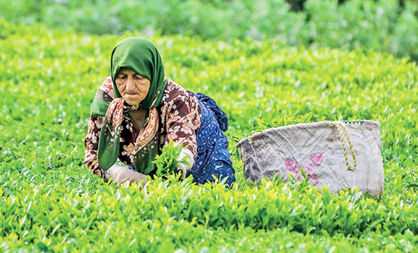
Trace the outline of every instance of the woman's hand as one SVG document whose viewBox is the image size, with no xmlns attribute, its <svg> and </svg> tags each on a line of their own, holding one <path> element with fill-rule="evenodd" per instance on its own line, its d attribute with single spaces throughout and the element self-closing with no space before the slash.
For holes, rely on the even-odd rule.
<svg viewBox="0 0 418 253">
<path fill-rule="evenodd" d="M 182 174 L 181 178 L 183 179 L 185 178 L 188 171 L 189 170 L 190 170 L 189 166 L 185 164 L 181 163 L 177 166 L 177 170 L 182 173 Z"/>
<path fill-rule="evenodd" d="M 190 171 L 194 163 L 194 160 L 193 155 L 191 151 L 185 148 L 180 152 L 177 162 L 178 160 L 177 170 L 182 173 L 182 179 L 184 179 L 185 178 L 188 171 Z"/>
<path fill-rule="evenodd" d="M 146 186 L 146 177 L 145 175 L 135 171 L 128 169 L 127 167 L 114 164 L 113 166 L 108 169 L 105 173 L 105 179 L 107 180 L 111 178 L 113 182 L 114 182 L 119 186 L 125 183 L 125 182 L 129 182 L 129 184 L 138 183 L 142 184 L 142 186 Z"/>
</svg>

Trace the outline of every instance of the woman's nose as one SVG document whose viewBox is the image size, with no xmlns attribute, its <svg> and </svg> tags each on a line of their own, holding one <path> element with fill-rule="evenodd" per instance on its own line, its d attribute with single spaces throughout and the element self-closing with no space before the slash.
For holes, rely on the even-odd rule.
<svg viewBox="0 0 418 253">
<path fill-rule="evenodd" d="M 133 79 L 134 78 L 129 77 L 127 80 L 126 89 L 129 91 L 133 91 L 135 89 L 135 85 Z"/>
</svg>

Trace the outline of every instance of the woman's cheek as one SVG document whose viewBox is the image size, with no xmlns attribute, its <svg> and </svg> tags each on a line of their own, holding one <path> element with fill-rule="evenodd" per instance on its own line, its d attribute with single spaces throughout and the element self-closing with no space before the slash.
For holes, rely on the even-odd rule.
<svg viewBox="0 0 418 253">
<path fill-rule="evenodd" d="M 122 84 L 117 84 L 117 87 L 120 93 L 123 93 L 125 89 L 125 86 Z"/>
</svg>

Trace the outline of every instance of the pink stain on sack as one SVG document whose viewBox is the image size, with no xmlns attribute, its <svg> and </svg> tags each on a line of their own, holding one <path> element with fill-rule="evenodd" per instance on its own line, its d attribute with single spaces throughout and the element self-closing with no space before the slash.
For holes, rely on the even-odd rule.
<svg viewBox="0 0 418 253">
<path fill-rule="evenodd" d="M 315 154 L 311 154 L 310 159 L 312 163 L 313 164 L 309 164 L 316 167 L 317 167 L 321 165 L 323 160 L 322 154 L 318 153 L 313 153 Z"/>
<path fill-rule="evenodd" d="M 310 157 L 310 162 L 308 166 L 300 164 L 292 159 L 288 158 L 285 162 L 285 166 L 288 172 L 298 176 L 298 180 L 302 180 L 301 174 L 302 174 L 300 170 L 301 168 L 306 172 L 307 176 L 313 180 L 312 185 L 314 186 L 318 184 L 319 180 L 318 176 L 313 173 L 315 168 L 320 166 L 321 165 L 323 161 L 323 157 L 321 153 L 312 153 Z"/>
<path fill-rule="evenodd" d="M 298 169 L 297 168 L 299 164 L 291 159 L 287 159 L 285 162 L 285 166 L 288 171 L 293 173 L 296 174 L 298 173 Z"/>
</svg>

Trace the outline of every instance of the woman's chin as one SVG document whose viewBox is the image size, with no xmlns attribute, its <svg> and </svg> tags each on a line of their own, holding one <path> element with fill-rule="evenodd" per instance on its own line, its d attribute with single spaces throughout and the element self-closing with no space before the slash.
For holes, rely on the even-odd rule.
<svg viewBox="0 0 418 253">
<path fill-rule="evenodd" d="M 137 100 L 125 99 L 125 101 L 128 105 L 133 106 L 138 106 L 141 101 Z"/>
</svg>

